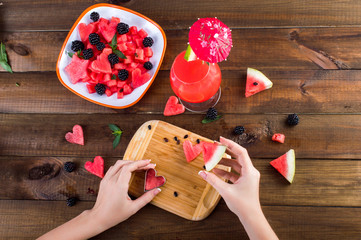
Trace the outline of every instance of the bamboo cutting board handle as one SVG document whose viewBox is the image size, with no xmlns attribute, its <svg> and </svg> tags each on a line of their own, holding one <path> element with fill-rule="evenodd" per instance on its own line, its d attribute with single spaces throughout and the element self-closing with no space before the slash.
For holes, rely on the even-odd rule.
<svg viewBox="0 0 361 240">
<path fill-rule="evenodd" d="M 202 153 L 190 163 L 186 161 L 182 145 L 184 140 L 189 140 L 195 144 L 197 139 L 210 142 L 211 140 L 196 134 L 162 121 L 153 120 L 145 123 L 140 127 L 134 135 L 127 148 L 124 157 L 125 160 L 131 160 L 152 159 L 152 163 L 156 163 L 156 169 L 158 173 L 166 178 L 166 183 L 162 188 L 162 192 L 157 195 L 150 204 L 152 204 L 189 220 L 198 221 L 207 217 L 213 210 L 219 201 L 220 197 L 219 193 L 209 184 L 202 179 L 197 173 L 203 169 L 204 163 Z M 137 198 L 144 193 L 144 172 L 138 172 L 133 174 L 130 182 L 129 193 Z M 230 167 L 218 165 L 217 167 L 230 172 Z M 173 138 L 177 136 L 178 142 Z M 224 157 L 230 158 L 226 153 Z M 185 139 L 185 135 L 189 136 Z"/>
</svg>

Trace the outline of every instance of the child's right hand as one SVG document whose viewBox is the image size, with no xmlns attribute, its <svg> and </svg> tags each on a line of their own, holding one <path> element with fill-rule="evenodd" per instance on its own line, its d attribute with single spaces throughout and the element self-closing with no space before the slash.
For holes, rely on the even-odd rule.
<svg viewBox="0 0 361 240">
<path fill-rule="evenodd" d="M 216 168 L 212 171 L 216 174 L 200 170 L 199 175 L 210 184 L 218 191 L 225 201 L 230 210 L 236 214 L 241 220 L 246 217 L 254 215 L 262 212 L 259 199 L 259 191 L 260 173 L 253 165 L 246 149 L 234 142 L 226 138 L 220 137 L 220 142 L 227 147 L 226 153 L 231 154 L 232 159 L 223 158 L 220 162 L 220 164 L 231 167 L 234 172 L 229 172 Z M 226 183 L 215 175 L 215 174 L 232 182 L 233 184 Z"/>
</svg>

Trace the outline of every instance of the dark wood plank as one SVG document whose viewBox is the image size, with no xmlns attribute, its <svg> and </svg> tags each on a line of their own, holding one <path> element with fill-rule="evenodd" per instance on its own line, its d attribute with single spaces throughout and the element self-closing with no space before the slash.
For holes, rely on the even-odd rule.
<svg viewBox="0 0 361 240">
<path fill-rule="evenodd" d="M 246 239 L 247 235 L 236 216 L 230 212 L 222 200 L 211 215 L 203 221 L 197 222 L 188 221 L 154 206 L 148 205 L 131 218 L 94 238 L 95 239 L 192 239 L 240 239 Z M 358 239 L 361 233 L 361 208 L 323 207 L 264 206 L 263 211 L 280 239 Z M 74 217 L 83 211 L 92 207 L 94 203 L 88 202 L 80 202 L 72 208 L 66 207 L 65 202 L 38 201 L 24 201 L 4 200 L 0 202 L 0 217 L 7 220 L 0 222 L 0 239 L 33 239 L 55 227 Z"/>
<path fill-rule="evenodd" d="M 327 1 L 319 0 L 310 2 L 278 0 L 270 2 L 268 1 L 255 1 L 257 2 L 230 0 L 225 4 L 221 1 L 197 1 L 187 0 L 183 1 L 151 0 L 145 2 L 138 0 L 108 0 L 103 2 L 117 4 L 139 12 L 149 17 L 157 22 L 166 29 L 185 29 L 192 25 L 195 20 L 200 17 L 212 17 L 216 16 L 226 23 L 229 27 L 263 27 L 286 26 L 331 26 L 360 25 L 361 21 L 359 17 L 361 6 L 358 1 Z M 94 1 L 86 0 L 77 1 L 75 5 L 73 1 L 55 1 L 50 4 L 42 1 L 31 2 L 23 0 L 4 0 L 0 10 L 1 19 L 0 20 L 0 28 L 5 31 L 20 30 L 60 30 L 69 29 L 81 13 L 88 7 L 94 4 Z M 61 8 L 63 14 L 58 14 Z"/>
<path fill-rule="evenodd" d="M 30 114 L 1 114 L 0 118 L 1 134 L 0 143 L 2 155 L 31 156 L 80 156 L 93 157 L 97 155 L 116 157 L 122 156 L 128 143 L 135 132 L 144 122 L 155 119 L 164 120 L 178 126 L 212 139 L 218 139 L 220 135 L 231 138 L 235 141 L 245 146 L 249 151 L 252 157 L 265 158 L 276 158 L 291 148 L 295 149 L 297 158 L 356 159 L 361 159 L 360 143 L 355 139 L 361 139 L 360 115 L 300 115 L 300 124 L 295 127 L 290 127 L 285 124 L 287 115 L 243 115 L 227 114 L 221 119 L 211 124 L 201 124 L 203 115 L 183 115 L 172 117 L 166 117 L 162 115 L 144 114 L 113 114 L 91 115 L 87 114 L 65 115 Z M 85 146 L 70 144 L 66 142 L 64 136 L 66 132 L 70 131 L 75 123 L 84 126 Z M 125 131 L 119 145 L 116 150 L 112 149 L 113 137 L 108 127 L 109 122 L 117 124 Z M 284 144 L 275 143 L 270 140 L 272 133 L 280 132 L 286 134 L 286 140 Z M 235 125 L 244 125 L 247 132 L 239 137 L 232 134 Z"/>
<path fill-rule="evenodd" d="M 361 75 L 361 71 L 327 71 L 323 70 L 307 71 L 263 71 L 274 83 L 273 88 L 248 98 L 244 97 L 246 77 L 246 70 L 239 71 L 223 71 L 222 96 L 217 106 L 224 113 L 283 113 L 291 111 L 302 113 L 361 113 L 361 99 L 359 93 L 361 86 L 359 79 Z M 4 113 L 103 113 L 139 113 L 143 112 L 162 113 L 166 102 L 169 96 L 174 94 L 170 86 L 169 77 L 169 71 L 160 71 L 156 79 L 148 92 L 141 101 L 132 107 L 122 110 L 117 110 L 103 107 L 89 102 L 72 93 L 62 86 L 54 72 L 40 73 L 20 73 L 12 74 L 4 73 L 0 74 L 0 111 Z"/>
<path fill-rule="evenodd" d="M 229 57 L 227 62 L 222 62 L 220 65 L 223 70 L 237 70 L 248 67 L 252 67 L 264 69 L 288 70 L 305 69 L 361 69 L 361 57 L 359 51 L 354 50 L 361 48 L 359 38 L 361 32 L 360 28 L 343 27 L 341 28 L 313 28 L 307 29 L 303 28 L 299 29 L 290 28 L 282 29 L 236 29 L 232 31 L 234 46 Z M 54 71 L 59 52 L 68 32 L 18 32 L 0 33 L 0 39 L 3 39 L 7 47 L 10 60 L 13 70 L 17 72 L 38 71 Z M 176 55 L 186 49 L 186 45 L 188 41 L 188 30 L 166 30 L 168 45 L 164 60 L 162 66 L 162 70 L 169 70 Z"/>
<path fill-rule="evenodd" d="M 361 171 L 361 161 L 329 160 L 315 160 L 303 159 L 297 160 L 296 167 L 296 176 L 293 184 L 289 185 L 286 180 L 269 165 L 270 159 L 253 159 L 254 166 L 261 172 L 260 196 L 262 204 L 269 205 L 296 205 L 301 206 L 305 205 L 320 206 L 346 206 L 361 207 L 361 192 L 359 188 L 361 184 L 361 178 L 358 173 Z M 89 174 L 83 167 L 86 161 L 93 160 L 90 158 L 68 157 L 1 157 L 0 162 L 1 166 L 0 171 L 0 187 L 2 190 L 0 194 L 0 199 L 20 199 L 63 200 L 76 195 L 80 200 L 95 201 L 99 186 L 100 178 Z M 63 165 L 67 160 L 76 163 L 77 167 L 74 172 L 68 173 L 63 170 Z M 105 172 L 118 159 L 109 157 L 105 159 Z"/>
</svg>

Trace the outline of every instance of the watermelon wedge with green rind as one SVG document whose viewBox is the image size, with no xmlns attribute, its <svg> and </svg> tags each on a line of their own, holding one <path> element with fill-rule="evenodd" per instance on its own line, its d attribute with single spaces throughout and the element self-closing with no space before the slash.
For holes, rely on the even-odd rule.
<svg viewBox="0 0 361 240">
<path fill-rule="evenodd" d="M 202 152 L 203 148 L 203 142 L 200 143 L 195 145 L 192 144 L 191 141 L 187 140 L 185 140 L 183 144 L 183 150 L 186 157 L 187 162 L 191 162 L 192 161 Z"/>
<path fill-rule="evenodd" d="M 245 96 L 247 97 L 251 96 L 257 93 L 270 88 L 273 86 L 273 83 L 261 72 L 257 70 L 252 68 L 248 68 L 247 71 L 247 78 Z"/>
<path fill-rule="evenodd" d="M 202 149 L 203 147 L 203 157 L 206 169 L 208 171 L 212 170 L 219 162 L 223 157 L 224 154 L 226 150 L 226 146 L 216 143 L 203 142 Z"/>
<path fill-rule="evenodd" d="M 277 170 L 291 183 L 293 181 L 295 173 L 295 153 L 293 149 L 290 149 L 288 152 L 276 159 L 270 162 L 271 165 Z"/>
<path fill-rule="evenodd" d="M 187 61 L 193 61 L 197 59 L 197 57 L 193 51 L 190 45 L 188 45 L 184 58 Z"/>
</svg>

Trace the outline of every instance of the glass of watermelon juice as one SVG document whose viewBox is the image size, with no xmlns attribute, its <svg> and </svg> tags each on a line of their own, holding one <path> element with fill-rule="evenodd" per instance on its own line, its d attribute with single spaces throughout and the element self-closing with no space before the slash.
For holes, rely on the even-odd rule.
<svg viewBox="0 0 361 240">
<path fill-rule="evenodd" d="M 184 58 L 186 51 L 182 51 L 175 59 L 171 68 L 170 77 L 171 86 L 175 94 L 180 98 L 181 102 L 189 111 L 198 112 L 203 112 L 208 110 L 208 108 L 215 106 L 219 101 L 221 94 L 221 90 L 220 86 L 221 82 L 221 72 L 217 63 L 208 63 L 198 59 L 193 61 L 188 61 Z"/>
</svg>

